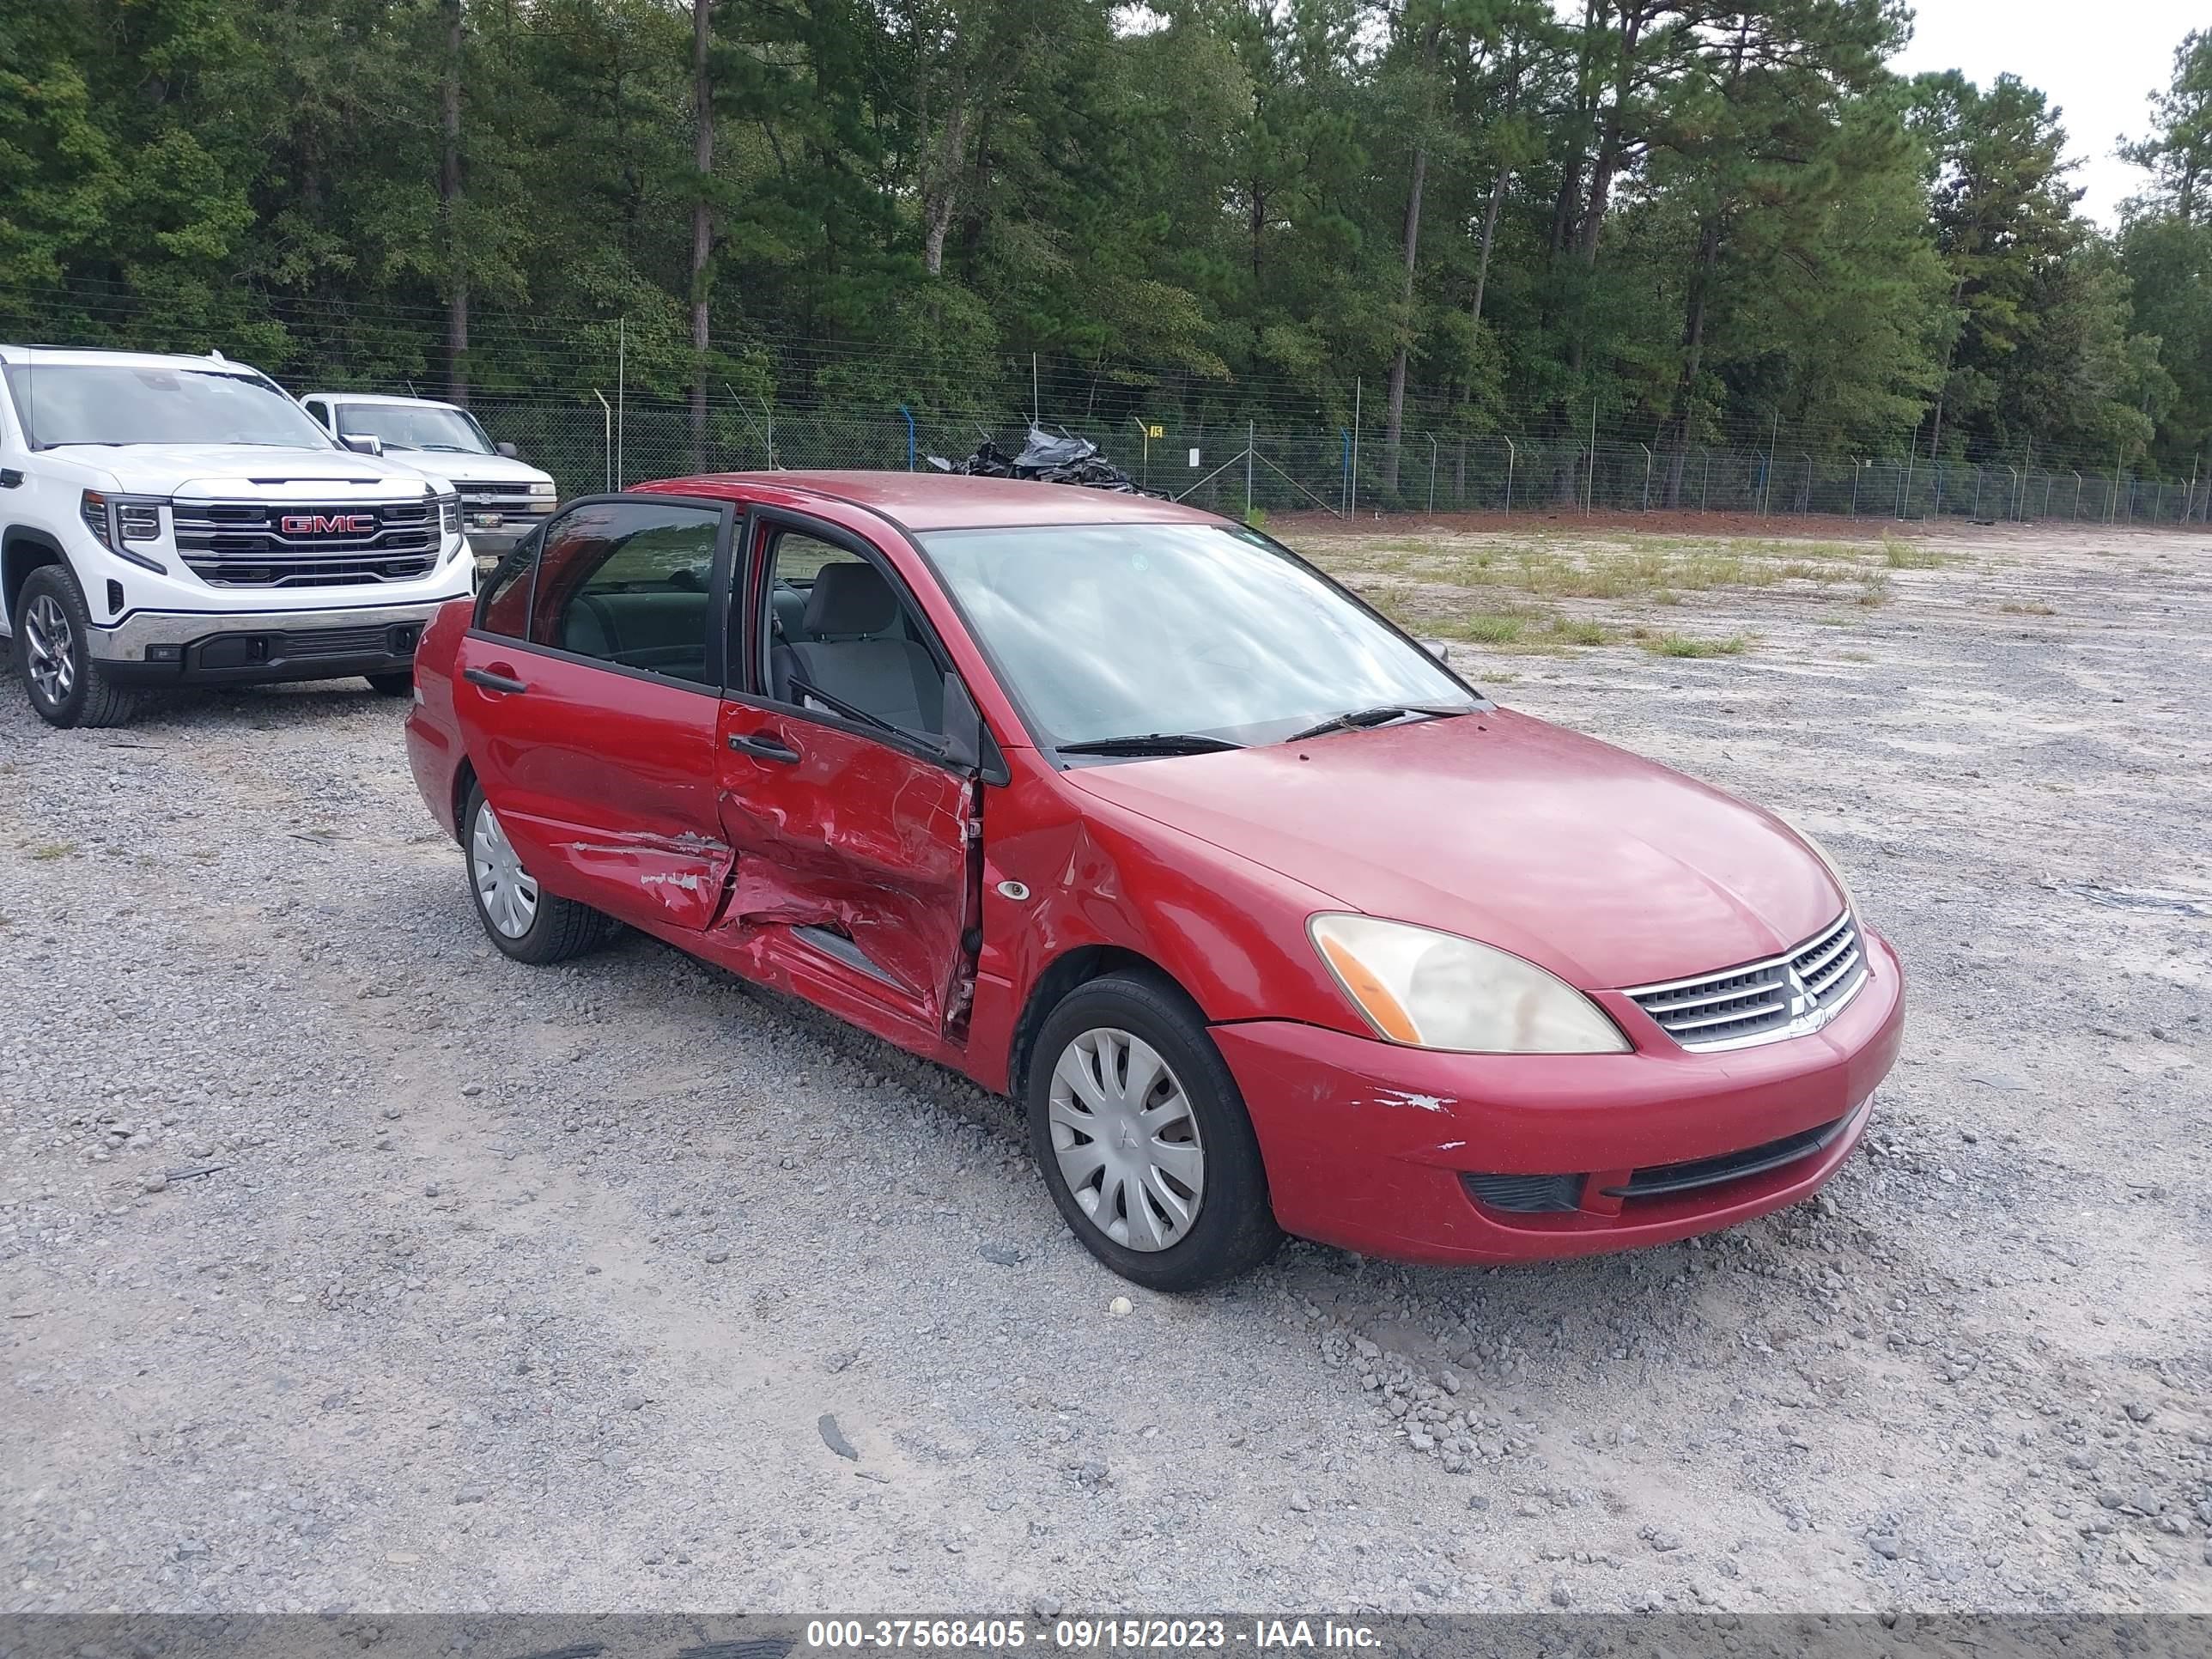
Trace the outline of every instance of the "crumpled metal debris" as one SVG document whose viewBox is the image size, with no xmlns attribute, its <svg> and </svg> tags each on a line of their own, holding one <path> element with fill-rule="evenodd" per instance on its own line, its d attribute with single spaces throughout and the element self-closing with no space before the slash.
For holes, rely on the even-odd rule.
<svg viewBox="0 0 2212 1659">
<path fill-rule="evenodd" d="M 1011 456 L 988 437 L 969 457 L 956 462 L 932 454 L 927 459 L 939 471 L 967 476 L 1017 478 L 1083 486 L 1127 493 L 1145 494 L 1126 472 L 1107 459 L 1093 442 L 1063 431 L 1057 436 L 1032 423 L 1024 446 L 1018 455 Z"/>
</svg>

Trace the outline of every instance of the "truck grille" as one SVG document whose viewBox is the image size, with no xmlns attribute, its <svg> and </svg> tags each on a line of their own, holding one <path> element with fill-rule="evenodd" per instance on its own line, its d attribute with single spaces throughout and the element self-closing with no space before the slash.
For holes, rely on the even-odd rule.
<svg viewBox="0 0 2212 1659">
<path fill-rule="evenodd" d="M 178 502 L 172 507 L 176 544 L 187 566 L 210 584 L 228 586 L 328 586 L 410 580 L 428 574 L 435 565 L 441 537 L 437 505 L 427 500 L 392 503 L 321 505 Z"/>
<path fill-rule="evenodd" d="M 465 512 L 497 512 L 506 516 L 532 518 L 550 514 L 555 504 L 550 498 L 531 496 L 526 485 L 498 484 L 457 485 Z"/>
<path fill-rule="evenodd" d="M 1848 911 L 1828 927 L 1789 954 L 1700 977 L 1631 990 L 1626 994 L 1686 1049 L 1702 1050 L 1744 1046 L 1807 1033 L 1826 1024 L 1856 992 L 1869 971 L 1854 921 Z"/>
</svg>

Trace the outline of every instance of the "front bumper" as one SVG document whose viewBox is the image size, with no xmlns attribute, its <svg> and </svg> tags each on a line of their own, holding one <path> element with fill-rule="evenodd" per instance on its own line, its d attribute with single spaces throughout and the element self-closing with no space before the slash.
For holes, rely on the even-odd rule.
<svg viewBox="0 0 2212 1659">
<path fill-rule="evenodd" d="M 147 687 L 253 684 L 332 678 L 408 671 L 423 629 L 441 606 L 464 592 L 428 601 L 349 609 L 222 613 L 137 612 L 112 627 L 92 629 L 91 649 L 107 677 L 123 684 Z"/>
<path fill-rule="evenodd" d="M 1277 1220 L 1288 1232 L 1382 1257 L 1446 1264 L 1503 1263 L 1584 1255 L 1658 1243 L 1725 1227 L 1805 1199 L 1826 1182 L 1854 1151 L 1902 1038 L 1902 968 L 1888 943 L 1869 933 L 1871 975 L 1864 988 L 1822 1031 L 1756 1048 L 1709 1054 L 1656 1047 L 1620 1054 L 1517 1056 L 1431 1053 L 1287 1021 L 1218 1025 L 1212 1033 L 1242 1091 L 1260 1142 Z M 1547 1177 L 1565 1201 L 1544 1211 L 1508 1207 L 1544 1183 L 1469 1181 L 1468 1176 Z M 1512 1194 L 1504 1205 L 1486 1201 L 1478 1192 Z"/>
</svg>

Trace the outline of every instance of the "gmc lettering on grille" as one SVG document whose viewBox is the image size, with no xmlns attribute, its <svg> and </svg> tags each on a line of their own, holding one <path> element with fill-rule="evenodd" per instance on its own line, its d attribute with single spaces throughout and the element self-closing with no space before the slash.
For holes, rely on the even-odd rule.
<svg viewBox="0 0 2212 1659">
<path fill-rule="evenodd" d="M 337 534 L 349 535 L 370 534 L 376 530 L 376 519 L 371 514 L 298 514 L 283 516 L 279 522 L 280 532 L 286 536 Z"/>
</svg>

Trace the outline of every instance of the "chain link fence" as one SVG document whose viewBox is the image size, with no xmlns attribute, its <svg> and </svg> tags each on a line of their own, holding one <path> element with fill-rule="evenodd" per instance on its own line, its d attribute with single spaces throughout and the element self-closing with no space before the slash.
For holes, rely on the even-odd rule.
<svg viewBox="0 0 2212 1659">
<path fill-rule="evenodd" d="M 1231 516 L 1319 511 L 1352 520 L 1404 514 L 1684 511 L 1776 518 L 1820 515 L 1883 520 L 2179 525 L 2212 523 L 2212 476 L 2184 483 L 2133 477 L 2127 470 L 1869 459 L 1802 451 L 1405 434 L 1394 471 L 1382 434 L 1131 422 L 1119 429 L 1069 428 L 1095 442 L 1143 489 Z M 770 402 L 730 399 L 709 404 L 701 432 L 685 405 L 549 403 L 479 397 L 471 406 L 488 428 L 555 477 L 563 497 L 695 472 L 805 469 L 927 470 L 930 457 L 963 458 L 986 439 L 1018 452 L 1022 427 L 911 416 L 896 409 L 872 415 L 778 410 Z"/>
</svg>

